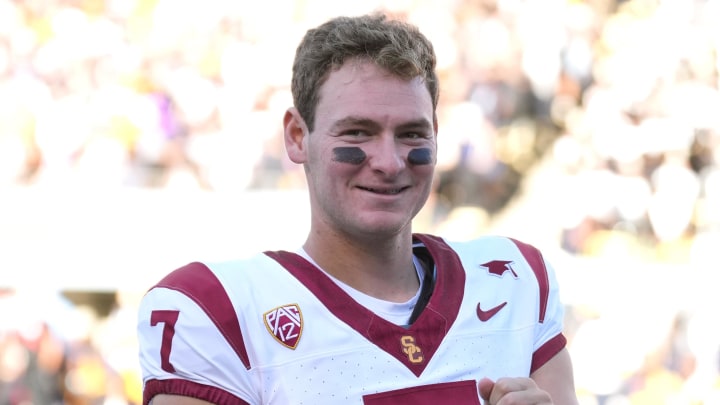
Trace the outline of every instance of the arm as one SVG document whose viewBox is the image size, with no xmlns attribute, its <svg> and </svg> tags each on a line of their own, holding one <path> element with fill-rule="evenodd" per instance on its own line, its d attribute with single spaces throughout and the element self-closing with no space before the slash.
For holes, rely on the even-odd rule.
<svg viewBox="0 0 720 405">
<path fill-rule="evenodd" d="M 567 348 L 565 348 L 532 374 L 531 378 L 536 382 L 539 388 L 549 393 L 555 405 L 574 405 L 578 404 L 574 383 L 574 379 L 571 359 Z"/>
<path fill-rule="evenodd" d="M 541 405 L 577 405 L 578 403 L 575 391 L 571 360 L 567 349 L 563 349 L 528 378 L 501 378 L 495 382 L 486 378 L 479 381 L 478 388 L 485 405 L 502 405 L 503 398 L 509 400 L 514 404 Z"/>
</svg>

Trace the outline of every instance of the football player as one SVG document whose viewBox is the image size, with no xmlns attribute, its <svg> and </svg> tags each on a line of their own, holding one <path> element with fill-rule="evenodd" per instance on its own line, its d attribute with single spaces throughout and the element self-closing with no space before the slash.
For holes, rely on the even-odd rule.
<svg viewBox="0 0 720 405">
<path fill-rule="evenodd" d="M 438 236 L 412 233 L 411 224 L 431 192 L 437 153 L 439 83 L 433 46 L 415 26 L 377 14 L 361 16 L 335 18 L 307 32 L 296 50 L 291 84 L 294 104 L 284 115 L 284 137 L 288 158 L 304 167 L 309 192 L 311 224 L 306 241 L 295 251 L 266 251 L 248 259 L 218 263 L 192 263 L 174 271 L 151 288 L 142 301 L 138 326 L 145 404 L 441 404 L 576 404 L 571 363 L 562 331 L 563 309 L 554 272 L 537 249 L 514 239 L 490 236 L 456 244 Z"/>
</svg>

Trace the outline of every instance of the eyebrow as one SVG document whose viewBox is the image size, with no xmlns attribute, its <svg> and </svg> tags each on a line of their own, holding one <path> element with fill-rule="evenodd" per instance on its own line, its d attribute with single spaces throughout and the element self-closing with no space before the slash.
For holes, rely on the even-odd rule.
<svg viewBox="0 0 720 405">
<path fill-rule="evenodd" d="M 373 130 L 377 130 L 381 126 L 374 121 L 369 119 L 356 116 L 349 116 L 335 122 L 331 127 L 333 131 L 336 131 L 343 128 L 357 126 L 368 127 Z"/>
<path fill-rule="evenodd" d="M 335 122 L 331 127 L 334 132 L 342 128 L 356 126 L 360 126 L 368 128 L 376 132 L 381 127 L 376 121 L 366 118 L 355 116 L 349 116 Z M 428 130 L 432 128 L 432 124 L 426 119 L 417 119 L 398 125 L 395 129 L 396 131 L 419 130 Z"/>
<path fill-rule="evenodd" d="M 399 125 L 396 129 L 401 131 L 414 130 L 431 130 L 433 127 L 429 121 L 425 119 L 420 119 L 412 121 Z"/>
</svg>

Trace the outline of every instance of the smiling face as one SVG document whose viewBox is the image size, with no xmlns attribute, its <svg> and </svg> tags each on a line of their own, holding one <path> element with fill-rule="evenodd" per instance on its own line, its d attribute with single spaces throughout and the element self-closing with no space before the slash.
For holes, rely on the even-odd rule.
<svg viewBox="0 0 720 405">
<path fill-rule="evenodd" d="M 314 131 L 308 134 L 307 127 L 296 110 L 290 110 L 285 117 L 286 141 L 289 156 L 294 162 L 305 164 L 311 203 L 313 232 L 328 230 L 343 234 L 378 237 L 410 233 L 412 220 L 425 203 L 430 193 L 436 156 L 436 122 L 431 98 L 427 88 L 420 78 L 405 80 L 392 75 L 369 62 L 355 60 L 344 64 L 340 69 L 331 72 L 321 87 L 319 101 L 315 113 Z"/>
</svg>

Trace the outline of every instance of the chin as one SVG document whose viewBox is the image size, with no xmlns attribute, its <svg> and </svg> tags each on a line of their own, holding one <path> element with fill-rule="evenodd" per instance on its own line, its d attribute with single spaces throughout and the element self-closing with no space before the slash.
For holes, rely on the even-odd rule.
<svg viewBox="0 0 720 405">
<path fill-rule="evenodd" d="M 391 237 L 402 233 L 406 230 L 410 229 L 411 222 L 406 219 L 402 221 L 386 219 L 384 220 L 375 220 L 371 222 L 366 222 L 358 225 L 358 232 L 375 237 Z"/>
</svg>

